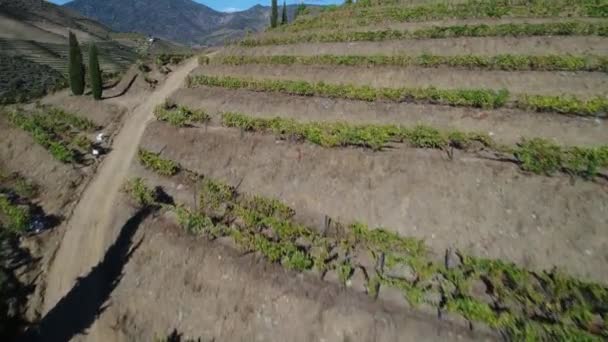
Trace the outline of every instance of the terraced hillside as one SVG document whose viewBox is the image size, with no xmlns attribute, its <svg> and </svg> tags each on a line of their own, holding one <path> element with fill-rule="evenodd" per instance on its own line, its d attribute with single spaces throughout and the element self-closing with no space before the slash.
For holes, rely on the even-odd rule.
<svg viewBox="0 0 608 342">
<path fill-rule="evenodd" d="M 361 1 L 312 16 L 304 16 L 289 25 L 247 39 L 199 59 L 199 66 L 190 73 L 184 85 L 153 111 L 155 119 L 146 125 L 124 192 L 130 196 L 114 202 L 113 235 L 121 236 L 120 226 L 134 211 L 124 210 L 126 202 L 162 213 L 142 220 L 140 211 L 127 222 L 147 226 L 112 296 L 112 304 L 97 325 L 125 340 L 148 340 L 175 329 L 188 337 L 225 340 L 347 340 L 426 340 L 601 341 L 608 338 L 608 129 L 608 8 L 604 1 L 586 0 L 562 1 Z"/>
<path fill-rule="evenodd" d="M 58 44 L 24 40 L 16 40 L 0 39 L 0 47 L 4 54 L 18 56 L 22 57 L 39 64 L 47 65 L 58 71 L 67 74 L 68 44 Z M 96 44 L 100 52 L 100 62 L 102 70 L 109 72 L 125 71 L 133 62 L 138 57 L 134 51 L 113 42 L 98 42 Z M 82 44 L 83 58 L 88 58 L 88 49 L 87 44 Z"/>
</svg>

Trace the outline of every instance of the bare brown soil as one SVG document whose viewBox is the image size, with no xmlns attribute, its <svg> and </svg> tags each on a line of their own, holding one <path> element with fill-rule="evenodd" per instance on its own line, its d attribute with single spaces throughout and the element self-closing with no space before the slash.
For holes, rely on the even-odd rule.
<svg viewBox="0 0 608 342">
<path fill-rule="evenodd" d="M 238 66 L 222 65 L 212 65 L 199 67 L 193 74 L 217 75 L 225 75 L 239 77 L 250 77 L 264 79 L 289 80 L 302 80 L 310 82 L 325 82 L 331 84 L 352 84 L 361 86 L 382 87 L 428 87 L 432 86 L 442 89 L 462 89 L 479 88 L 499 90 L 506 89 L 512 93 L 548 95 L 572 94 L 583 98 L 608 94 L 608 77 L 605 73 L 585 72 L 554 72 L 532 71 L 520 72 L 498 71 L 474 71 L 440 67 L 436 68 L 402 67 L 365 67 L 343 66 L 287 65 L 242 65 Z"/>
<path fill-rule="evenodd" d="M 140 103 L 129 115 L 113 142 L 112 151 L 100 166 L 95 177 L 86 189 L 76 206 L 73 213 L 64 226 L 65 234 L 54 259 L 48 274 L 44 305 L 44 313 L 50 312 L 62 298 L 74 285 L 77 278 L 86 273 L 101 260 L 106 249 L 114 239 L 111 228 L 114 218 L 113 206 L 117 195 L 128 175 L 129 166 L 137 151 L 139 140 L 147 122 L 152 116 L 153 108 L 158 104 L 162 103 L 167 96 L 181 85 L 185 77 L 196 65 L 196 60 L 191 60 L 171 74 L 163 84 L 152 93 L 144 97 L 139 97 Z"/>
<path fill-rule="evenodd" d="M 146 220 L 140 227 L 137 241 L 143 241 L 125 268 L 125 275 L 112 295 L 112 305 L 101 317 L 97 323 L 99 330 L 109 333 L 102 338 L 117 341 L 151 341 L 156 337 L 165 336 L 175 329 L 186 337 L 200 338 L 204 341 L 220 340 L 231 341 L 284 341 L 287 337 L 291 341 L 397 341 L 494 340 L 493 336 L 467 330 L 462 321 L 451 323 L 437 319 L 432 313 L 424 314 L 389 302 L 377 301 L 309 275 L 289 272 L 252 254 L 244 255 L 218 241 L 211 242 L 183 234 L 169 215 Z"/>
<path fill-rule="evenodd" d="M 551 113 L 537 113 L 506 109 L 488 110 L 471 108 L 402 103 L 356 101 L 315 97 L 293 96 L 276 93 L 255 92 L 244 90 L 232 90 L 214 87 L 201 87 L 192 89 L 180 89 L 170 97 L 174 102 L 195 109 L 204 109 L 211 114 L 233 111 L 264 118 L 280 117 L 296 119 L 300 121 L 347 121 L 353 124 L 399 124 L 408 125 L 425 124 L 448 130 L 455 129 L 464 131 L 485 132 L 501 143 L 512 144 L 519 142 L 521 138 L 541 137 L 553 140 L 564 145 L 573 145 L 592 146 L 600 144 L 608 144 L 607 124 L 605 120 L 559 115 Z"/>
<path fill-rule="evenodd" d="M 263 135 L 242 134 L 237 130 L 211 127 L 196 129 L 176 129 L 162 123 L 151 123 L 146 130 L 142 146 L 153 151 L 161 151 L 164 157 L 176 160 L 187 168 L 239 187 L 240 191 L 278 198 L 295 209 L 304 221 L 314 226 L 321 226 L 326 215 L 343 222 L 361 221 L 373 227 L 385 227 L 401 234 L 424 239 L 433 251 L 440 253 L 452 245 L 474 255 L 509 260 L 533 269 L 548 269 L 556 266 L 584 278 L 606 282 L 608 278 L 603 270 L 608 258 L 608 241 L 601 228 L 607 225 L 608 191 L 605 185 L 557 176 L 552 177 L 525 175 L 515 165 L 481 159 L 465 154 L 457 154 L 452 161 L 441 151 L 396 147 L 380 152 L 357 149 L 327 149 L 307 144 L 295 144 Z"/>
<path fill-rule="evenodd" d="M 394 55 L 398 54 L 413 55 L 419 55 L 424 53 L 440 55 L 464 55 L 468 54 L 492 56 L 502 54 L 546 55 L 551 54 L 587 54 L 604 55 L 608 54 L 608 38 L 589 36 L 574 36 L 562 37 L 555 36 L 551 37 L 512 37 L 496 38 L 472 37 L 440 39 L 410 40 L 402 40 L 378 42 L 321 43 L 308 43 L 274 46 L 264 46 L 251 48 L 235 47 L 229 47 L 222 53 L 229 54 L 262 55 L 318 55 L 323 54 L 346 55 L 373 55 L 377 54 Z"/>
</svg>

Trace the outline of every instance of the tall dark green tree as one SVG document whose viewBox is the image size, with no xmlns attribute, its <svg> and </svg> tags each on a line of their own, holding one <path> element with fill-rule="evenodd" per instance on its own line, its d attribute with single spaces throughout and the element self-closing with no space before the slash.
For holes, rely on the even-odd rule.
<svg viewBox="0 0 608 342">
<path fill-rule="evenodd" d="M 270 21 L 271 27 L 273 28 L 277 27 L 278 23 L 278 7 L 277 0 L 272 0 L 271 14 Z"/>
<path fill-rule="evenodd" d="M 281 25 L 284 25 L 288 23 L 287 9 L 285 0 L 284 1 L 284 2 L 282 10 L 282 16 Z"/>
<path fill-rule="evenodd" d="M 103 90 L 102 85 L 102 80 L 98 57 L 98 52 L 97 48 L 95 44 L 91 43 L 89 50 L 89 71 L 90 81 L 92 92 L 94 99 L 99 100 L 101 99 Z"/>
<path fill-rule="evenodd" d="M 71 90 L 74 95 L 81 95 L 84 93 L 85 81 L 85 73 L 82 54 L 79 44 L 75 35 L 71 32 L 69 32 L 69 66 L 68 70 Z"/>
</svg>

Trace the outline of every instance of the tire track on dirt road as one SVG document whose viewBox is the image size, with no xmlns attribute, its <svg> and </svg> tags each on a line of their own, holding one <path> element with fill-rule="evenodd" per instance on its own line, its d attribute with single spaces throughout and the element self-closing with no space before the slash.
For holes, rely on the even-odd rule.
<svg viewBox="0 0 608 342">
<path fill-rule="evenodd" d="M 162 103 L 167 97 L 181 86 L 187 76 L 198 64 L 196 58 L 192 58 L 172 73 L 163 84 L 148 96 L 127 115 L 123 125 L 113 142 L 112 151 L 103 161 L 99 167 L 96 175 L 86 188 L 65 227 L 65 234 L 50 268 L 47 279 L 43 315 L 52 309 L 56 304 L 74 285 L 77 278 L 85 274 L 102 259 L 106 249 L 111 242 L 107 235 L 112 233 L 112 211 L 113 205 L 122 185 L 127 177 L 132 160 L 136 155 L 140 140 L 147 124 L 152 119 L 154 107 Z"/>
</svg>

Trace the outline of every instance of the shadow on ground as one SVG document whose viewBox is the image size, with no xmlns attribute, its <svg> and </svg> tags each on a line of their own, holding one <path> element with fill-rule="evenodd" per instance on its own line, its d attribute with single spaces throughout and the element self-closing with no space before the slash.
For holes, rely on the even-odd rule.
<svg viewBox="0 0 608 342">
<path fill-rule="evenodd" d="M 145 208 L 140 210 L 124 224 L 116 240 L 108 249 L 102 261 L 94 267 L 86 276 L 79 278 L 73 288 L 36 324 L 31 327 L 19 340 L 24 341 L 68 341 L 78 334 L 85 332 L 105 309 L 105 303 L 122 278 L 124 267 L 134 252 L 141 244 L 141 240 L 134 244 L 133 239 L 138 228 L 145 218 L 149 216 L 154 209 L 150 208 Z"/>
<path fill-rule="evenodd" d="M 140 75 L 136 74 L 135 74 L 124 89 L 119 93 L 111 96 L 105 96 L 101 99 L 110 99 L 119 97 L 125 95 L 130 89 L 138 77 Z"/>
</svg>

